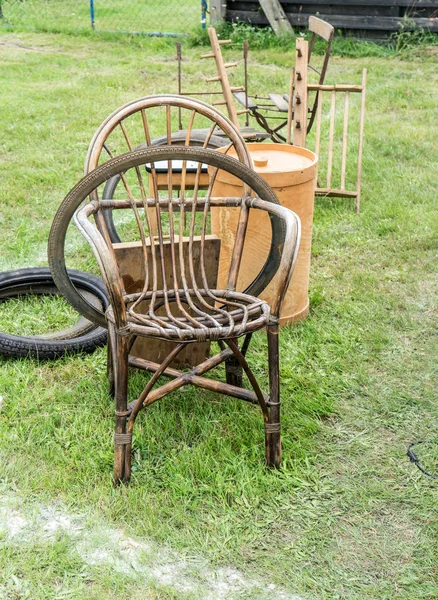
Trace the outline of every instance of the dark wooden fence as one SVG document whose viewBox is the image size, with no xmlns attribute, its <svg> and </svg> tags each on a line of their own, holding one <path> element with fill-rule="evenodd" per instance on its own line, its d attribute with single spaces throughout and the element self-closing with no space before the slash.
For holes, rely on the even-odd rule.
<svg viewBox="0 0 438 600">
<path fill-rule="evenodd" d="M 438 32 L 438 0 L 299 0 L 281 0 L 281 4 L 292 26 L 307 26 L 308 15 L 316 15 L 332 24 L 335 28 L 354 34 L 359 34 L 371 37 L 382 37 L 396 31 L 420 28 L 434 32 Z M 258 1 L 252 0 L 222 0 L 222 5 L 226 4 L 225 17 L 227 21 L 251 23 L 257 25 L 269 25 Z"/>
</svg>

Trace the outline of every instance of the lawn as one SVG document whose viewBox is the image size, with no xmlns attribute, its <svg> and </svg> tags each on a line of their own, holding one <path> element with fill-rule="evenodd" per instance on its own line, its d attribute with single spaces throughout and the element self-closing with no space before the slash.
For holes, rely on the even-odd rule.
<svg viewBox="0 0 438 600">
<path fill-rule="evenodd" d="M 122 2 L 118 0 L 94 0 L 94 23 L 96 31 L 138 33 L 145 32 L 181 34 L 201 24 L 201 0 L 126 0 Z M 90 0 L 58 0 L 54 1 L 48 0 L 4 0 L 3 12 L 7 22 L 20 29 L 27 30 L 65 32 L 91 32 Z"/>
<path fill-rule="evenodd" d="M 230 399 L 188 388 L 156 404 L 139 418 L 135 441 L 135 469 L 130 487 L 112 489 L 112 454 L 113 406 L 106 392 L 105 348 L 85 357 L 72 357 L 48 363 L 0 358 L 0 598 L 32 599 L 235 598 L 380 599 L 433 599 L 438 597 L 438 531 L 436 482 L 421 473 L 405 456 L 408 444 L 417 440 L 438 440 L 437 369 L 438 214 L 436 208 L 438 74 L 436 46 L 412 51 L 408 60 L 396 56 L 359 58 L 332 57 L 328 81 L 360 83 L 362 67 L 368 67 L 368 82 L 361 213 L 356 215 L 351 200 L 317 199 L 314 222 L 309 319 L 281 332 L 281 368 L 283 415 L 283 464 L 277 473 L 263 466 L 263 434 L 258 410 Z M 0 108 L 0 219 L 1 269 L 47 265 L 46 242 L 52 218 L 62 198 L 81 176 L 87 146 L 97 126 L 116 107 L 141 95 L 176 91 L 175 45 L 165 40 L 140 39 L 135 42 L 35 33 L 3 33 L 0 37 L 0 78 L 3 96 Z M 291 52 L 274 48 L 251 52 L 251 84 L 260 91 L 287 88 Z M 75 317 L 61 301 L 48 308 L 33 302 L 0 307 L 0 330 L 12 331 L 43 310 L 49 312 L 48 323 L 63 326 Z M 184 47 L 185 83 L 196 88 L 209 67 L 196 59 L 206 49 Z M 257 374 L 265 379 L 264 336 L 259 336 L 250 358 Z M 122 536 L 141 553 L 141 561 L 111 554 Z M 437 470 L 437 462 L 426 445 L 419 452 L 428 468 Z M 87 246 L 79 242 L 76 267 L 87 266 Z M 216 588 L 226 573 L 235 573 L 235 587 Z M 54 514 L 65 525 L 50 529 Z M 167 568 L 144 570 L 151 561 Z"/>
</svg>

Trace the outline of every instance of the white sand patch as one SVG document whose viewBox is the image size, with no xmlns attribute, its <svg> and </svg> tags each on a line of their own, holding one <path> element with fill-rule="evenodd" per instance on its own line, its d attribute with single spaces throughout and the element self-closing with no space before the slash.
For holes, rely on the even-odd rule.
<svg viewBox="0 0 438 600">
<path fill-rule="evenodd" d="M 2 507 L 0 510 L 0 532 L 4 532 L 6 536 L 12 538 L 21 534 L 28 524 L 28 523 L 20 514 L 15 511 L 8 511 Z"/>
<path fill-rule="evenodd" d="M 18 507 L 18 501 L 9 493 L 0 495 L 0 530 L 11 543 L 49 541 L 56 535 L 63 534 L 71 540 L 85 564 L 92 566 L 107 567 L 144 584 L 155 585 L 170 588 L 182 598 L 209 600 L 218 600 L 248 598 L 252 600 L 304 600 L 283 588 L 254 579 L 248 579 L 238 570 L 231 568 L 214 569 L 203 559 L 196 557 L 186 558 L 167 546 L 160 546 L 153 541 L 128 537 L 122 529 L 112 528 L 94 519 L 91 523 L 85 515 L 70 515 L 66 509 L 58 507 L 39 506 L 35 508 L 23 506 Z"/>
</svg>

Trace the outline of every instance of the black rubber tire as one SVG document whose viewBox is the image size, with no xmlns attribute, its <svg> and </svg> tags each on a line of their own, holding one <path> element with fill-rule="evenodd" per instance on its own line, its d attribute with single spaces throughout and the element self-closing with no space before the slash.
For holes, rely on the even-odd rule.
<svg viewBox="0 0 438 600">
<path fill-rule="evenodd" d="M 32 336 L 17 336 L 0 332 L 0 354 L 15 357 L 32 357 L 40 359 L 53 359 L 68 355 L 85 352 L 92 352 L 97 348 L 105 345 L 107 340 L 107 333 L 105 329 L 97 326 L 81 318 L 76 324 L 65 330 L 56 334 Z M 4 272 L 0 273 L 0 302 L 15 298 L 36 294 L 61 295 L 55 284 L 49 268 L 27 268 Z M 77 289 L 93 297 L 100 306 L 106 308 L 108 304 L 108 299 L 103 282 L 99 277 L 69 268 L 68 274 Z"/>
<path fill-rule="evenodd" d="M 105 316 L 102 311 L 98 311 L 81 297 L 70 280 L 65 263 L 65 240 L 68 227 L 75 212 L 82 203 L 97 187 L 116 175 L 138 166 L 162 160 L 195 160 L 224 170 L 244 181 L 261 199 L 279 204 L 278 198 L 270 186 L 254 171 L 237 160 L 213 150 L 203 149 L 192 147 L 166 146 L 137 150 L 118 156 L 99 166 L 87 175 L 70 191 L 61 204 L 54 218 L 49 236 L 48 247 L 48 256 L 50 269 L 58 289 L 79 312 L 90 320 L 102 326 L 106 325 Z M 280 262 L 281 248 L 285 238 L 285 227 L 281 218 L 269 214 L 272 232 L 271 247 L 266 262 L 253 282 L 246 288 L 245 292 L 256 296 L 265 288 L 275 275 Z"/>
<path fill-rule="evenodd" d="M 103 214 L 110 238 L 113 243 L 118 243 L 122 242 L 114 223 L 112 210 L 106 210 Z M 120 175 L 116 175 L 109 180 L 104 187 L 103 196 L 106 199 L 113 199 L 116 188 L 121 179 Z M 203 147 L 207 135 L 205 131 L 194 130 L 191 135 L 190 142 L 190 146 L 197 147 Z M 186 146 L 187 131 L 179 131 L 171 134 L 171 145 Z M 226 144 L 226 138 L 212 135 L 208 144 L 208 148 L 215 149 L 222 147 Z M 155 147 L 168 145 L 168 140 L 166 135 L 152 139 L 151 146 Z M 149 146 L 145 143 L 135 146 L 134 150 L 146 149 Z"/>
<path fill-rule="evenodd" d="M 191 132 L 190 142 L 189 146 L 198 147 L 203 147 L 207 134 L 205 130 L 196 130 L 196 129 Z M 227 145 L 228 138 L 220 135 L 211 135 L 207 148 L 216 149 Z M 184 129 L 171 134 L 171 145 L 175 145 L 186 146 L 186 141 L 187 133 Z M 161 136 L 153 139 L 151 142 L 151 146 L 163 146 L 168 145 L 167 136 Z"/>
<path fill-rule="evenodd" d="M 30 295 L 60 295 L 48 267 L 33 267 L 0 273 L 0 302 L 10 299 L 24 297 Z M 91 301 L 95 307 L 104 308 L 109 304 L 103 281 L 93 275 L 79 271 L 69 270 L 70 277 L 86 299 Z M 75 324 L 63 330 L 35 336 L 36 339 L 53 339 L 62 340 L 80 337 L 96 329 L 95 324 L 81 316 Z"/>
</svg>

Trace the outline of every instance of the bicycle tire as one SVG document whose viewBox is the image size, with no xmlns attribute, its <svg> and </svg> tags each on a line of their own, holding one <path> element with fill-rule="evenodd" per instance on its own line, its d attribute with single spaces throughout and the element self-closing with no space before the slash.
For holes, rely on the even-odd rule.
<svg viewBox="0 0 438 600">
<path fill-rule="evenodd" d="M 90 352 L 106 344 L 107 334 L 105 329 L 97 326 L 82 316 L 75 324 L 61 331 L 35 336 L 19 336 L 0 332 L 0 354 L 12 357 L 32 357 L 40 359 L 53 359 L 70 354 L 74 354 L 82 352 Z M 37 294 L 61 295 L 55 284 L 49 268 L 45 267 L 38 267 L 13 270 L 0 273 L 0 301 Z M 99 277 L 76 270 L 68 269 L 69 276 L 78 289 L 97 307 L 107 307 L 108 300 L 103 282 Z"/>
<path fill-rule="evenodd" d="M 122 242 L 113 219 L 113 210 L 106 210 L 103 214 L 103 218 L 106 224 L 110 238 L 113 243 L 118 243 Z M 105 186 L 103 192 L 104 199 L 113 199 L 115 191 L 120 181 L 120 175 L 116 175 L 109 180 Z M 204 130 L 194 130 L 191 134 L 189 147 L 203 147 L 207 134 Z M 185 146 L 186 142 L 187 132 L 182 130 L 171 134 L 171 145 Z M 216 149 L 222 147 L 226 144 L 226 139 L 213 134 L 210 139 L 207 147 Z M 163 146 L 168 145 L 168 140 L 167 136 L 161 136 L 151 141 L 151 147 Z M 146 143 L 142 143 L 134 148 L 135 151 L 149 147 Z"/>
<path fill-rule="evenodd" d="M 273 190 L 257 173 L 234 158 L 209 149 L 175 146 L 164 146 L 137 150 L 115 157 L 93 170 L 77 183 L 63 200 L 53 220 L 48 243 L 48 254 L 49 266 L 54 280 L 58 288 L 71 304 L 83 315 L 100 326 L 105 327 L 106 323 L 104 312 L 95 309 L 80 296 L 69 278 L 65 262 L 65 243 L 67 230 L 74 213 L 94 189 L 115 175 L 131 168 L 162 160 L 192 160 L 225 170 L 243 181 L 261 198 L 279 205 L 279 200 Z M 279 217 L 269 214 L 272 233 L 271 246 L 267 259 L 253 282 L 245 289 L 245 293 L 257 295 L 265 288 L 275 275 L 280 262 L 280 250 L 285 238 L 285 226 Z"/>
</svg>

